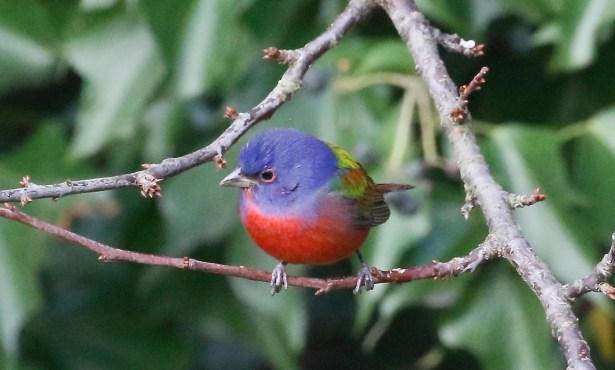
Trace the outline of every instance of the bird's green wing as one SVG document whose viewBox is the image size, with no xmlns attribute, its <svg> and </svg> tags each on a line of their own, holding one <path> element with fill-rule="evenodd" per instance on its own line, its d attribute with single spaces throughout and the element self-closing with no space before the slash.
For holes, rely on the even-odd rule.
<svg viewBox="0 0 615 370">
<path fill-rule="evenodd" d="M 330 191 L 338 193 L 352 201 L 357 222 L 359 226 L 369 227 L 373 227 L 383 223 L 390 217 L 390 211 L 383 197 L 384 193 L 379 191 L 377 186 L 361 165 L 361 164 L 354 160 L 350 154 L 342 148 L 332 144 L 328 144 L 337 158 L 338 162 L 338 173 L 335 179 L 331 181 Z"/>
</svg>

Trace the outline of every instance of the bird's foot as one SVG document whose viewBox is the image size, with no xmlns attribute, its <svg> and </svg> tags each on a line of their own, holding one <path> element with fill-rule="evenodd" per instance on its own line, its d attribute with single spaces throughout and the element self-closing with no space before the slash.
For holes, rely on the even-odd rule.
<svg viewBox="0 0 615 370">
<path fill-rule="evenodd" d="M 280 292 L 282 288 L 288 289 L 287 275 L 285 270 L 286 262 L 282 261 L 276 265 L 272 272 L 270 286 L 271 284 L 271 294 L 274 295 Z"/>
<path fill-rule="evenodd" d="M 363 285 L 366 291 L 373 290 L 374 286 L 374 281 L 373 276 L 371 272 L 371 267 L 361 258 L 360 268 L 357 275 L 358 279 L 357 280 L 357 284 L 352 293 L 356 294 L 361 292 L 361 286 Z"/>
</svg>

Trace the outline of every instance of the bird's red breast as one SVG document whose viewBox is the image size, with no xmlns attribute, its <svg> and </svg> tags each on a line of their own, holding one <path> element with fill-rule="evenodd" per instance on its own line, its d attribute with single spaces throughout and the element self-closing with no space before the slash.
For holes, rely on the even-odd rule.
<svg viewBox="0 0 615 370">
<path fill-rule="evenodd" d="M 331 264 L 349 256 L 357 250 L 365 240 L 369 232 L 369 228 L 359 228 L 352 225 L 351 213 L 346 210 L 348 206 L 342 200 L 329 197 L 318 210 L 315 217 L 269 215 L 261 212 L 253 200 L 249 189 L 243 189 L 242 222 L 250 235 L 257 245 L 267 253 L 277 259 L 293 264 Z"/>
</svg>

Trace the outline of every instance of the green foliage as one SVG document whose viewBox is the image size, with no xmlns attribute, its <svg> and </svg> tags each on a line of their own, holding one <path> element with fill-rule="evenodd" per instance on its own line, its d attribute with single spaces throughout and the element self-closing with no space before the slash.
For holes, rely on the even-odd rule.
<svg viewBox="0 0 615 370">
<path fill-rule="evenodd" d="M 228 235 L 230 231 L 235 230 L 236 212 L 236 207 L 229 203 L 227 198 L 213 192 L 209 192 L 204 189 L 216 189 L 220 181 L 217 177 L 211 176 L 212 168 L 208 166 L 169 180 L 165 189 L 164 197 L 160 201 L 160 209 L 165 227 L 166 240 L 163 251 L 166 254 L 190 254 L 201 244 L 210 244 L 218 242 Z M 208 215 L 209 212 L 215 212 L 215 215 Z"/>
<path fill-rule="evenodd" d="M 0 7 L 0 68 L 3 72 L 0 76 L 0 95 L 17 88 L 42 84 L 49 82 L 52 78 L 57 61 L 55 50 L 57 46 L 57 40 L 51 17 L 43 6 L 34 3 L 18 2 L 13 3 L 3 2 Z"/>
<path fill-rule="evenodd" d="M 92 155 L 114 139 L 133 136 L 141 112 L 162 79 L 164 71 L 163 59 L 153 37 L 135 9 L 113 9 L 102 15 L 95 13 L 84 14 L 71 28 L 71 35 L 64 46 L 67 61 L 77 72 L 84 81 L 83 89 L 78 112 L 74 138 L 71 144 L 73 156 L 84 157 Z"/>
<path fill-rule="evenodd" d="M 532 242 L 542 246 L 537 252 L 558 276 L 564 281 L 571 281 L 587 273 L 600 257 L 591 250 L 583 247 L 591 242 L 588 236 L 583 234 L 584 228 L 578 226 L 579 221 L 574 217 L 570 217 L 570 210 L 583 204 L 565 177 L 565 170 L 556 133 L 549 130 L 537 129 L 513 125 L 508 125 L 495 128 L 490 135 L 493 141 L 492 145 L 499 154 L 495 167 L 502 166 L 494 171 L 506 173 L 506 179 L 501 182 L 514 192 L 521 193 L 526 189 L 531 189 L 534 184 L 539 184 L 542 190 L 549 196 L 550 200 L 540 206 L 518 211 L 517 218 L 524 232 Z M 549 167 L 543 164 L 550 163 Z"/>
<path fill-rule="evenodd" d="M 466 348 L 477 356 L 485 369 L 553 369 L 562 367 L 563 361 L 556 359 L 552 352 L 550 331 L 541 306 L 515 273 L 496 268 L 489 266 L 473 283 L 472 291 L 464 296 L 463 306 L 452 309 L 448 318 L 439 331 L 444 345 Z M 470 310 L 463 307 L 466 305 L 473 306 Z"/>
<path fill-rule="evenodd" d="M 541 306 L 509 265 L 500 261 L 479 267 L 476 273 L 452 280 L 377 286 L 373 292 L 355 297 L 346 291 L 313 298 L 311 292 L 294 287 L 272 298 L 265 283 L 122 263 L 100 264 L 93 253 L 68 245 L 19 224 L 0 219 L 0 369 L 247 368 L 320 368 L 529 369 L 562 368 L 562 357 L 550 335 Z M 205 0 L 163 1 L 26 1 L 0 2 L 0 187 L 13 188 L 26 173 L 38 184 L 132 172 L 143 163 L 152 163 L 205 146 L 229 125 L 221 116 L 226 104 L 245 112 L 262 100 L 279 79 L 285 67 L 259 59 L 264 47 L 299 48 L 323 31 L 345 5 L 345 1 Z M 420 8 L 442 29 L 487 44 L 485 58 L 474 60 L 443 54 L 450 73 L 459 84 L 468 82 L 483 63 L 491 68 L 486 87 L 471 97 L 470 105 L 490 168 L 506 190 L 526 194 L 539 187 L 550 199 L 515 214 L 536 251 L 563 282 L 587 275 L 608 247 L 615 223 L 612 193 L 615 186 L 615 117 L 613 8 L 607 0 L 473 1 L 419 1 Z M 450 169 L 454 162 L 443 134 L 435 127 L 435 142 L 418 127 L 434 114 L 418 107 L 424 94 L 408 52 L 380 12 L 356 27 L 340 44 L 312 66 L 299 92 L 262 126 L 294 126 L 345 148 L 363 163 L 376 181 L 409 182 L 417 189 L 392 197 L 393 218 L 373 231 L 362 250 L 370 263 L 382 269 L 420 265 L 465 254 L 485 238 L 487 230 L 478 210 L 465 222 L 458 212 L 464 200 L 463 185 Z M 142 199 L 135 189 L 36 201 L 25 207 L 25 212 L 120 248 L 270 269 L 277 263 L 254 246 L 238 222 L 235 191 L 216 186 L 225 173 L 207 164 L 162 183 L 162 199 Z M 586 324 L 584 330 L 600 369 L 615 365 L 613 336 L 605 335 L 614 324 L 612 304 L 594 295 L 579 309 L 582 322 L 600 317 L 602 325 Z M 290 266 L 290 273 L 325 276 L 354 274 L 357 261 L 345 261 L 333 266 L 305 268 Z M 429 167 L 422 161 L 425 147 L 438 152 L 437 165 Z M 244 137 L 226 156 L 231 168 Z M 391 75 L 396 83 L 411 77 L 407 90 L 391 85 Z M 408 122 L 398 117 L 412 107 Z"/>
<path fill-rule="evenodd" d="M 45 256 L 44 246 L 48 244 L 48 239 L 40 232 L 16 223 L 0 223 L 0 230 L 0 314 L 0 343 L 6 368 L 16 368 L 19 345 L 19 334 L 29 314 L 40 307 L 42 291 L 35 288 L 38 284 L 37 275 Z M 72 163 L 66 160 L 66 142 L 62 135 L 56 122 L 48 122 L 40 127 L 37 131 L 21 149 L 12 155 L 4 155 L 0 161 L 0 176 L 3 189 L 13 187 L 17 184 L 9 179 L 21 179 L 19 169 L 28 168 L 28 173 L 34 178 L 45 178 L 52 182 L 58 182 L 70 178 L 83 178 L 93 175 L 87 166 L 81 163 Z M 29 214 L 46 219 L 62 217 L 72 207 L 78 204 L 78 199 L 72 198 L 57 202 L 54 206 L 49 206 L 50 201 L 33 204 Z M 104 199 L 104 193 L 92 198 Z"/>
</svg>

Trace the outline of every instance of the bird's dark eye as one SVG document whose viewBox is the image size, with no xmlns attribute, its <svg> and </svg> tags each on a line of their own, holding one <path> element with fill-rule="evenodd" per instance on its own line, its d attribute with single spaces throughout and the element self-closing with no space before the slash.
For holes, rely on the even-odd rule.
<svg viewBox="0 0 615 370">
<path fill-rule="evenodd" d="M 268 169 L 260 173 L 260 175 L 261 179 L 266 182 L 272 182 L 275 178 L 275 173 L 273 169 Z"/>
</svg>

